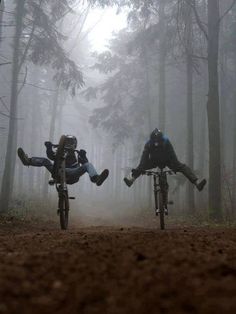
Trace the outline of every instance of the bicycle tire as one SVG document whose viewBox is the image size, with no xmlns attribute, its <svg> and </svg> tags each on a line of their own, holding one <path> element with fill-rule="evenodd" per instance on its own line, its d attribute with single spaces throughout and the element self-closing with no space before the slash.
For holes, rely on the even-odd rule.
<svg viewBox="0 0 236 314">
<path fill-rule="evenodd" d="M 63 134 L 60 138 L 58 146 L 55 157 L 53 173 L 54 179 L 58 180 L 58 171 L 60 166 L 60 162 L 61 162 L 65 146 L 66 138 L 65 134 L 64 136 Z"/>
<path fill-rule="evenodd" d="M 68 228 L 69 210 L 69 203 L 68 194 L 66 193 L 62 193 L 59 197 L 59 207 L 60 225 L 62 230 L 66 230 Z"/>
<path fill-rule="evenodd" d="M 155 212 L 157 212 L 158 208 L 158 191 L 154 191 L 154 196 L 155 208 Z M 157 216 L 157 213 L 156 214 Z"/>
<path fill-rule="evenodd" d="M 54 172 L 55 178 L 58 184 L 59 184 L 58 195 L 59 198 L 58 203 L 58 207 L 60 219 L 60 225 L 62 230 L 66 230 L 68 228 L 69 210 L 69 201 L 67 189 L 65 191 L 64 188 L 66 183 L 65 180 L 65 167 L 64 152 L 66 140 L 66 136 L 62 135 L 59 142 L 55 157 L 55 161 L 54 166 L 55 164 Z M 64 166 L 61 165 L 64 164 Z"/>
<path fill-rule="evenodd" d="M 165 216 L 164 209 L 163 196 L 161 191 L 159 194 L 158 200 L 159 202 L 159 208 L 160 224 L 160 229 L 163 230 L 165 229 Z"/>
</svg>

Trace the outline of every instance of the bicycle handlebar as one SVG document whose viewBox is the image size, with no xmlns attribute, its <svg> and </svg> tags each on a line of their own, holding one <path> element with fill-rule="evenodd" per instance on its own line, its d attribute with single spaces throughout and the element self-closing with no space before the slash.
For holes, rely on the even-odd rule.
<svg viewBox="0 0 236 314">
<path fill-rule="evenodd" d="M 59 145 L 57 144 L 52 144 L 53 149 L 54 148 L 58 148 Z M 76 149 L 72 150 L 79 153 L 80 152 Z"/>
<path fill-rule="evenodd" d="M 165 173 L 171 175 L 174 173 L 170 170 L 154 171 L 152 171 L 146 170 L 141 173 L 144 174 L 148 176 L 157 175 L 155 176 L 159 176 L 162 174 L 160 173 Z"/>
</svg>

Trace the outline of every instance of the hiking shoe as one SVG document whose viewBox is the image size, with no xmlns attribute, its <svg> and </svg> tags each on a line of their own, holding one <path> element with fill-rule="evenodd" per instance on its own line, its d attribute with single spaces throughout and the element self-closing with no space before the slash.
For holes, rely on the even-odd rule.
<svg viewBox="0 0 236 314">
<path fill-rule="evenodd" d="M 107 169 L 105 169 L 101 174 L 97 176 L 96 183 L 97 186 L 103 185 L 101 184 L 105 181 L 109 174 L 109 170 Z"/>
<path fill-rule="evenodd" d="M 124 180 L 124 181 L 128 187 L 131 187 L 134 181 L 134 179 L 129 179 L 125 177 Z"/>
<path fill-rule="evenodd" d="M 204 187 L 205 186 L 207 181 L 205 180 L 207 179 L 203 179 L 201 182 L 196 184 L 196 186 L 198 190 L 198 191 L 202 191 Z"/>
<path fill-rule="evenodd" d="M 28 166 L 30 165 L 30 159 L 27 154 L 26 155 L 22 148 L 18 148 L 17 152 L 18 154 L 18 156 L 23 164 L 23 165 Z"/>
</svg>

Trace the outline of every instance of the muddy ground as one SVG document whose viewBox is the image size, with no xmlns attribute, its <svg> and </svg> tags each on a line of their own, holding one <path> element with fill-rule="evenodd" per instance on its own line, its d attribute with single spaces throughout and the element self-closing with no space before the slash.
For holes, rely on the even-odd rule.
<svg viewBox="0 0 236 314">
<path fill-rule="evenodd" d="M 46 313 L 86 313 L 90 314 L 97 313 L 169 313 L 173 314 L 184 313 L 236 313 L 236 230 L 232 228 L 209 228 L 179 227 L 169 226 L 169 230 L 161 231 L 156 228 L 119 227 L 85 227 L 73 226 L 67 231 L 60 231 L 56 223 L 40 224 L 29 223 L 24 224 L 10 220 L 0 223 L 0 313 Z"/>
</svg>

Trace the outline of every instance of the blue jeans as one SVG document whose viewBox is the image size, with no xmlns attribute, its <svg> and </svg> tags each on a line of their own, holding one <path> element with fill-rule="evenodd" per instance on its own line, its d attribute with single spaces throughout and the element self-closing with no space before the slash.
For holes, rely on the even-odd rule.
<svg viewBox="0 0 236 314">
<path fill-rule="evenodd" d="M 79 181 L 79 179 L 83 174 L 87 172 L 91 178 L 97 175 L 98 175 L 97 172 L 94 167 L 89 161 L 81 166 L 79 166 L 71 168 L 66 168 L 66 179 L 68 184 L 73 184 Z M 40 167 L 45 167 L 51 174 L 53 169 L 53 164 L 49 159 L 41 157 L 32 157 L 31 160 L 31 166 Z"/>
</svg>

